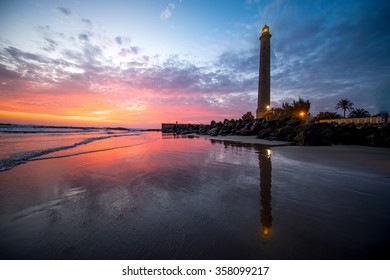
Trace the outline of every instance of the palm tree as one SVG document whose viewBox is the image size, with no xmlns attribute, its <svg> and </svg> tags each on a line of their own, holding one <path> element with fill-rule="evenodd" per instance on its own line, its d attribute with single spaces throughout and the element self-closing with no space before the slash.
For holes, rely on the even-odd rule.
<svg viewBox="0 0 390 280">
<path fill-rule="evenodd" d="M 353 109 L 349 114 L 348 117 L 351 118 L 357 118 L 370 117 L 370 113 L 364 109 L 362 108 L 357 108 Z"/>
<path fill-rule="evenodd" d="M 335 109 L 342 109 L 344 112 L 344 119 L 345 117 L 346 110 L 350 111 L 353 109 L 352 105 L 353 107 L 353 102 L 349 101 L 351 100 L 345 99 L 343 99 L 339 101 L 336 105 Z"/>
</svg>

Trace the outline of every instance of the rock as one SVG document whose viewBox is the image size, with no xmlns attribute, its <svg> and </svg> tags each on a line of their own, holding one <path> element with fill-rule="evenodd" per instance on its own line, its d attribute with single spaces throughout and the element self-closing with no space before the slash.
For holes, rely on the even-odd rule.
<svg viewBox="0 0 390 280">
<path fill-rule="evenodd" d="M 234 119 L 229 120 L 225 119 L 223 125 L 226 127 L 232 128 L 235 127 L 236 124 Z"/>
<path fill-rule="evenodd" d="M 247 123 L 243 128 L 238 130 L 237 133 L 237 135 L 246 136 L 251 135 L 251 130 L 250 132 L 251 124 L 252 123 Z"/>
<path fill-rule="evenodd" d="M 211 136 L 218 136 L 219 130 L 219 128 L 217 127 L 213 127 L 215 128 L 211 128 L 208 132 L 207 134 Z"/>
<path fill-rule="evenodd" d="M 242 136 L 257 135 L 258 139 L 278 140 L 294 142 L 298 145 L 328 145 L 332 144 L 359 145 L 363 145 L 383 147 L 390 147 L 390 123 L 374 124 L 361 124 L 311 123 L 302 124 L 300 119 L 293 118 L 286 120 L 275 120 L 267 122 L 261 119 L 250 121 L 252 120 L 242 121 L 244 120 L 225 119 L 223 123 L 213 121 L 208 125 L 178 124 L 168 129 L 164 129 L 163 133 L 186 134 L 197 133 L 203 135 L 217 136 L 232 135 L 244 135 Z"/>
<path fill-rule="evenodd" d="M 305 136 L 305 139 L 304 144 L 308 146 L 319 146 L 330 145 L 330 142 L 320 136 L 321 135 L 314 130 L 310 131 L 309 130 Z"/>
<path fill-rule="evenodd" d="M 246 126 L 245 125 L 245 124 L 243 120 L 241 119 L 239 119 L 236 123 L 235 127 L 238 131 Z"/>
<path fill-rule="evenodd" d="M 325 136 L 328 131 L 325 129 L 329 126 L 328 125 L 318 124 L 303 124 L 305 125 L 300 125 L 296 127 L 297 133 L 293 140 L 297 145 L 316 146 L 330 145 L 331 143 L 329 136 Z"/>
<path fill-rule="evenodd" d="M 291 134 L 287 135 L 287 136 L 284 140 L 288 142 L 294 142 L 294 140 L 295 134 Z"/>
<path fill-rule="evenodd" d="M 300 125 L 301 125 L 302 122 L 303 121 L 297 118 L 290 118 L 292 119 L 288 120 L 286 124 L 289 126 L 294 127 Z"/>
<path fill-rule="evenodd" d="M 299 131 L 296 135 L 293 140 L 297 145 L 303 146 L 305 143 L 305 133 L 303 131 Z"/>
<path fill-rule="evenodd" d="M 272 141 L 276 141 L 279 139 L 275 136 L 270 136 L 265 138 L 263 139 L 265 140 Z"/>
<path fill-rule="evenodd" d="M 242 130 L 240 133 L 241 136 L 249 136 L 253 135 L 251 131 L 249 130 Z"/>
<path fill-rule="evenodd" d="M 284 126 L 286 127 L 282 127 L 278 129 L 277 130 L 277 135 L 279 139 L 285 139 L 288 135 L 293 134 L 295 134 L 295 129 L 293 127 L 289 126 Z"/>
<path fill-rule="evenodd" d="M 271 128 L 267 128 L 262 130 L 261 130 L 256 138 L 261 139 L 265 139 L 265 138 L 270 136 L 270 134 L 272 131 L 272 129 Z"/>
<path fill-rule="evenodd" d="M 261 124 L 262 124 L 260 120 L 257 120 L 251 125 L 250 130 L 252 135 L 257 135 L 262 128 Z"/>
<path fill-rule="evenodd" d="M 222 127 L 218 133 L 218 135 L 222 136 L 226 136 L 226 135 L 230 134 L 231 130 L 231 128 L 229 127 L 223 126 L 225 127 Z"/>
</svg>

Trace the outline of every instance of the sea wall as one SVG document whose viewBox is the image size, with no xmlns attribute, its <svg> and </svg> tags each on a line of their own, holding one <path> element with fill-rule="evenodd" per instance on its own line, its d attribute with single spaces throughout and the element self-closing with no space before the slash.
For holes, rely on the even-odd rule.
<svg viewBox="0 0 390 280">
<path fill-rule="evenodd" d="M 378 124 L 388 121 L 384 118 L 379 116 L 377 117 L 373 117 L 357 118 L 353 118 L 333 119 L 321 120 L 318 122 L 324 123 L 328 123 L 347 124 Z"/>
<path fill-rule="evenodd" d="M 175 132 L 187 130 L 191 127 L 192 128 L 199 128 L 199 125 L 187 124 L 169 123 L 162 123 L 161 126 L 162 126 L 161 128 L 162 132 Z"/>
<path fill-rule="evenodd" d="M 265 121 L 264 119 L 252 120 L 229 120 L 225 119 L 224 122 L 218 122 L 212 121 L 209 125 L 197 124 L 178 124 L 162 125 L 162 133 L 189 134 L 195 133 L 195 134 L 215 136 L 237 135 L 248 136 L 252 135 L 258 138 L 273 141 L 281 141 L 294 142 L 298 145 L 306 145 L 310 146 L 340 144 L 349 145 L 360 145 L 384 147 L 390 147 L 390 123 L 367 123 L 363 124 L 347 123 L 307 122 L 300 119 L 293 118 L 286 120 L 281 120 Z"/>
</svg>

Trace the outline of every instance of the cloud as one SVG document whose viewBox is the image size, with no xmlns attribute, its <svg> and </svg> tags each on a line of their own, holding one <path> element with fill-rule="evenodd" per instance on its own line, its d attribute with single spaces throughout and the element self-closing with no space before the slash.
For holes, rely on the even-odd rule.
<svg viewBox="0 0 390 280">
<path fill-rule="evenodd" d="M 1 93 L 26 96 L 31 93 L 42 103 L 48 95 L 65 97 L 76 92 L 82 95 L 94 96 L 98 99 L 126 111 L 139 113 L 150 108 L 158 109 L 171 108 L 174 117 L 181 116 L 173 112 L 194 112 L 187 118 L 196 119 L 207 118 L 238 116 L 247 111 L 256 109 L 259 58 L 258 31 L 249 30 L 242 45 L 223 52 L 212 61 L 201 63 L 174 54 L 166 58 L 156 55 L 145 56 L 142 48 L 125 36 L 109 37 L 94 30 L 82 31 L 86 26 L 77 21 L 83 28 L 77 33 L 61 34 L 47 26 L 41 26 L 38 30 L 41 36 L 39 45 L 45 52 L 21 49 L 0 43 L 0 77 L 5 84 L 0 86 Z M 362 13 L 355 10 L 343 11 L 332 5 L 323 8 L 323 16 L 332 13 L 333 17 L 319 16 L 311 18 L 309 22 L 301 20 L 302 7 L 280 4 L 270 9 L 269 18 L 277 17 L 269 23 L 272 35 L 271 44 L 272 57 L 271 96 L 273 106 L 302 97 L 311 101 L 314 114 L 327 108 L 332 112 L 338 99 L 349 98 L 359 107 L 372 106 L 372 98 L 377 98 L 379 103 L 388 103 L 388 84 L 380 86 L 380 81 L 389 80 L 390 64 L 388 52 L 390 35 L 383 33 L 382 28 L 389 31 L 390 27 L 383 4 L 375 13 Z M 165 19 L 171 17 L 174 7 L 168 4 L 165 15 Z M 29 102 L 34 102 L 34 98 L 24 98 Z M 106 111 L 95 107 L 94 112 Z"/>
<path fill-rule="evenodd" d="M 162 20 L 166 20 L 172 16 L 173 12 L 174 8 L 175 10 L 175 5 L 173 3 L 169 3 L 167 7 L 166 7 L 164 11 L 161 12 L 160 17 Z"/>
<path fill-rule="evenodd" d="M 20 75 L 16 72 L 9 69 L 5 66 L 0 64 L 0 78 L 2 81 L 10 79 L 19 79 L 20 77 Z"/>
<path fill-rule="evenodd" d="M 272 1 L 263 11 L 263 16 L 268 18 L 267 23 L 270 27 L 272 36 L 271 43 L 271 99 L 278 102 L 291 100 L 300 97 L 309 98 L 319 111 L 326 107 L 333 108 L 337 100 L 344 98 L 349 98 L 357 104 L 368 104 L 376 98 L 375 89 L 377 84 L 386 79 L 390 70 L 390 58 L 386 49 L 390 48 L 390 34 L 382 32 L 390 28 L 387 12 L 390 8 L 388 1 L 368 2 L 349 2 L 341 6 L 337 2 L 329 1 L 320 6 L 312 5 L 305 6 L 288 2 Z"/>
<path fill-rule="evenodd" d="M 122 37 L 118 36 L 114 38 L 116 39 L 115 40 L 118 45 L 122 45 L 123 41 Z"/>
<path fill-rule="evenodd" d="M 81 21 L 86 24 L 90 27 L 94 26 L 93 25 L 92 21 L 88 19 L 84 18 L 82 18 Z"/>
<path fill-rule="evenodd" d="M 30 82 L 30 86 L 32 84 L 37 85 L 42 84 L 44 88 L 50 87 L 67 75 L 71 70 L 71 69 L 76 67 L 64 60 L 58 59 L 50 59 L 41 55 L 25 52 L 13 47 L 9 47 L 4 49 L 5 56 L 3 61 L 7 65 L 12 65 L 12 72 L 16 76 L 14 81 L 18 83 Z M 33 87 L 34 90 L 39 88 Z M 27 89 L 32 87 L 27 86 Z"/>
<path fill-rule="evenodd" d="M 58 7 L 58 10 L 65 15 L 68 16 L 71 14 L 71 10 L 67 8 L 63 7 Z"/>
<path fill-rule="evenodd" d="M 51 38 L 47 37 L 45 37 L 44 40 L 46 44 L 44 44 L 46 45 L 42 48 L 46 51 L 50 52 L 55 51 L 58 46 L 58 42 L 57 42 Z"/>
<path fill-rule="evenodd" d="M 125 57 L 129 55 L 136 55 L 140 52 L 140 48 L 135 46 L 132 46 L 128 48 L 122 48 L 119 53 L 120 56 Z"/>
<path fill-rule="evenodd" d="M 5 48 L 5 53 L 9 56 L 3 61 L 15 67 L 11 72 L 4 69 L 4 74 L 26 83 L 35 83 L 34 87 L 26 88 L 25 93 L 58 95 L 76 91 L 82 93 L 94 93 L 110 96 L 118 95 L 127 96 L 133 91 L 137 108 L 144 108 L 142 104 L 159 104 L 167 106 L 188 106 L 192 104 L 195 108 L 218 108 L 226 110 L 231 106 L 238 110 L 237 104 L 241 98 L 256 87 L 257 79 L 253 79 L 253 75 L 248 77 L 243 77 L 251 71 L 250 64 L 252 53 L 240 56 L 233 53 L 226 53 L 220 57 L 216 67 L 210 68 L 202 67 L 173 55 L 162 61 L 158 60 L 154 57 L 142 55 L 140 47 L 134 46 L 125 46 L 125 41 L 118 37 L 113 39 L 113 43 L 121 42 L 119 55 L 126 58 L 125 68 L 121 70 L 114 65 L 109 57 L 105 55 L 103 47 L 92 42 L 91 38 L 88 34 L 79 33 L 81 44 L 73 43 L 73 49 L 65 48 L 61 42 L 55 41 L 55 45 L 58 49 L 57 53 L 62 55 L 61 59 L 54 59 L 36 53 L 28 52 L 12 47 Z M 152 93 L 149 100 L 143 95 L 145 91 Z M 247 104 L 253 99 L 249 97 L 242 104 Z M 45 34 L 43 40 L 49 39 L 51 34 Z M 240 71 L 240 75 L 234 74 Z M 252 63 L 257 68 L 256 63 Z"/>
<path fill-rule="evenodd" d="M 81 33 L 80 33 L 78 37 L 80 41 L 84 41 L 89 42 L 89 35 Z"/>
</svg>

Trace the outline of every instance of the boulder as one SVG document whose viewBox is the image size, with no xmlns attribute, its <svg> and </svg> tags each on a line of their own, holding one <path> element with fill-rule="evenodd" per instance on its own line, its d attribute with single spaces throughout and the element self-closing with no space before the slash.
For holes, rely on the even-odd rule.
<svg viewBox="0 0 390 280">
<path fill-rule="evenodd" d="M 262 124 L 260 120 L 255 120 L 257 121 L 254 121 L 250 128 L 251 134 L 253 135 L 257 135 L 262 128 L 261 124 Z"/>
<path fill-rule="evenodd" d="M 261 130 L 260 131 L 257 137 L 255 138 L 261 139 L 265 139 L 265 138 L 270 136 L 270 134 L 272 131 L 272 129 L 270 128 L 266 128 Z"/>
<path fill-rule="evenodd" d="M 293 127 L 297 126 L 302 124 L 302 120 L 297 118 L 291 118 L 291 119 L 287 121 L 286 125 Z"/>
<path fill-rule="evenodd" d="M 327 124 L 325 125 L 318 123 L 320 124 L 308 124 L 300 125 L 296 127 L 296 132 L 297 132 L 293 140 L 297 145 L 316 146 L 331 145 L 330 136 L 327 136 L 329 126 Z M 292 136 L 289 137 L 292 138 Z"/>
<path fill-rule="evenodd" d="M 219 132 L 220 129 L 217 127 L 213 127 L 215 128 L 211 128 L 208 132 L 207 134 L 211 136 L 218 136 Z"/>
<path fill-rule="evenodd" d="M 241 119 L 239 119 L 236 123 L 235 127 L 238 131 L 246 126 L 245 125 L 245 124 L 243 120 Z"/>
<path fill-rule="evenodd" d="M 218 135 L 225 136 L 230 134 L 232 129 L 233 128 L 225 126 L 223 127 L 222 127 L 218 133 Z"/>
<path fill-rule="evenodd" d="M 285 139 L 288 135 L 293 134 L 295 134 L 295 129 L 291 126 L 284 126 L 286 127 L 282 127 L 278 129 L 277 130 L 277 134 L 278 138 L 282 140 L 283 139 Z"/>
</svg>

